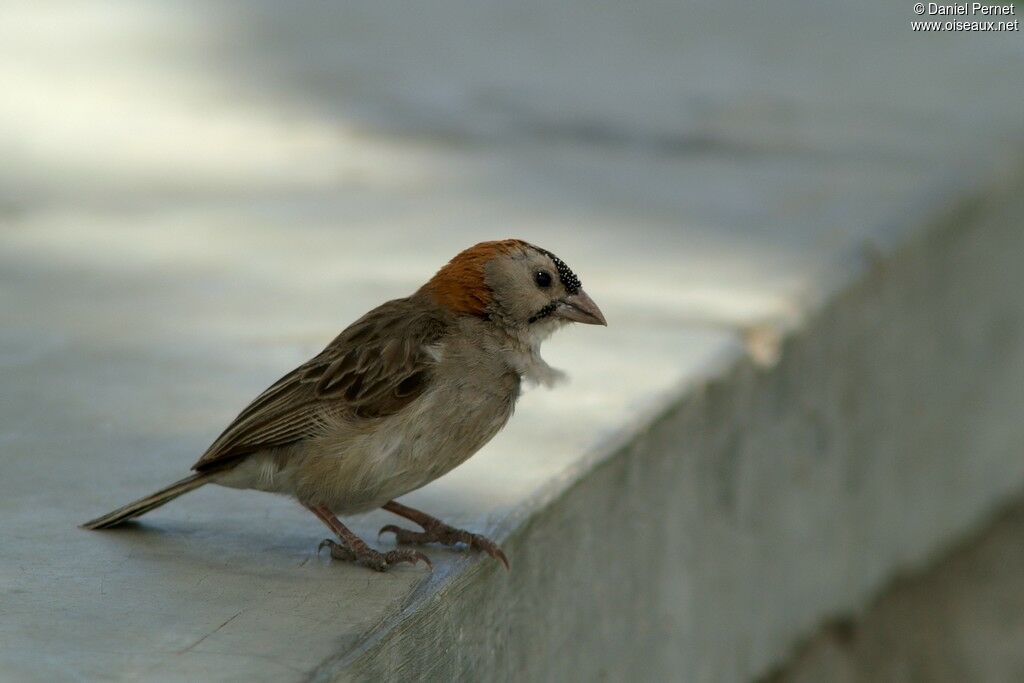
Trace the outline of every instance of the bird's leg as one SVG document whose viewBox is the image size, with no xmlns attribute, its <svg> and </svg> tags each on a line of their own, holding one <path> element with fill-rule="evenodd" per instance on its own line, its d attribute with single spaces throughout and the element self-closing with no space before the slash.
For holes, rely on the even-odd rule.
<svg viewBox="0 0 1024 683">
<path fill-rule="evenodd" d="M 331 555 L 334 559 L 353 562 L 381 572 L 387 571 L 391 566 L 401 562 L 415 563 L 421 560 L 432 568 L 432 564 L 427 556 L 420 552 L 408 550 L 394 550 L 386 553 L 382 553 L 371 548 L 361 539 L 339 521 L 332 511 L 322 505 L 317 506 L 306 506 L 337 535 L 341 543 L 331 539 L 325 539 L 318 547 L 318 551 L 326 546 L 330 548 Z"/>
<path fill-rule="evenodd" d="M 414 522 L 424 528 L 423 532 L 413 531 L 389 524 L 380 529 L 378 536 L 386 532 L 394 532 L 397 543 L 424 544 L 434 542 L 449 546 L 464 542 L 469 548 L 486 551 L 491 557 L 501 561 L 509 570 L 509 563 L 507 557 L 498 545 L 486 537 L 453 527 L 432 516 L 394 501 L 389 501 L 382 508 Z"/>
</svg>

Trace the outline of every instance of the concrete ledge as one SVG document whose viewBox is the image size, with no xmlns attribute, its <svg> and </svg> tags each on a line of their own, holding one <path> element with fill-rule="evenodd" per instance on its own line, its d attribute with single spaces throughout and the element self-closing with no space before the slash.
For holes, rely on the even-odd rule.
<svg viewBox="0 0 1024 683">
<path fill-rule="evenodd" d="M 1024 533 L 1024 506 L 1019 498 L 1004 510 L 1000 510 L 983 533 L 957 545 L 923 571 L 899 576 L 855 618 L 842 619 L 825 626 L 811 639 L 800 646 L 797 653 L 763 683 L 816 683 L 823 680 L 850 683 L 885 681 L 922 680 L 931 683 L 958 683 L 962 681 L 1018 681 L 1024 671 L 1024 651 L 1019 647 L 1024 634 L 1024 546 L 1019 542 Z"/>
<path fill-rule="evenodd" d="M 969 531 L 1024 484 L 1024 424 L 1018 418 L 1024 399 L 1024 275 L 1018 263 L 1024 248 L 1024 185 L 1016 172 L 995 177 L 985 192 L 934 203 L 913 236 L 891 253 L 868 259 L 858 276 L 785 338 L 777 366 L 766 368 L 740 359 L 722 376 L 687 391 L 629 443 L 593 463 L 569 486 L 533 501 L 509 537 L 517 564 L 509 577 L 487 564 L 472 565 L 442 585 L 423 586 L 402 613 L 345 655 L 319 669 L 313 680 L 432 678 L 457 679 L 481 676 L 509 680 L 747 680 L 766 671 L 827 617 L 856 611 L 893 574 L 917 566 Z"/>
<path fill-rule="evenodd" d="M 800 0 L 758 5 L 683 3 L 440 3 L 400 9 L 377 2 L 74 3 L 36 0 L 0 10 L 0 147 L 0 377 L 0 678 L 19 680 L 321 680 L 401 677 L 745 679 L 765 670 L 823 618 L 859 608 L 881 582 L 957 538 L 1024 480 L 1020 458 L 1022 145 L 1020 34 L 913 34 L 909 7 Z M 513 572 L 454 550 L 429 549 L 436 571 L 405 567 L 382 576 L 315 556 L 321 525 L 287 500 L 249 493 L 205 488 L 113 534 L 86 534 L 75 524 L 180 477 L 241 405 L 379 301 L 409 293 L 456 251 L 477 241 L 512 235 L 543 244 L 573 263 L 613 324 L 599 334 L 567 329 L 545 348 L 547 359 L 573 376 L 566 388 L 525 394 L 510 425 L 473 460 L 407 499 L 452 523 L 506 539 Z M 376 513 L 348 521 L 368 540 L 389 517 Z"/>
</svg>

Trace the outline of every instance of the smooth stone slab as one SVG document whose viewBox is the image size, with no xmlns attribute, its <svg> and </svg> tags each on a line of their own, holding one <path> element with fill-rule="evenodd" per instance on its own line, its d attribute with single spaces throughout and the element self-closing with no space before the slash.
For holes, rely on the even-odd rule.
<svg viewBox="0 0 1024 683">
<path fill-rule="evenodd" d="M 551 248 L 575 267 L 612 322 L 608 330 L 571 330 L 551 342 L 548 357 L 572 374 L 572 383 L 551 392 L 529 391 L 509 429 L 464 467 L 408 498 L 451 521 L 504 536 L 523 526 L 681 393 L 730 365 L 752 339 L 764 339 L 768 360 L 780 330 L 797 329 L 810 310 L 911 237 L 930 205 L 955 205 L 1019 161 L 1020 42 L 1017 35 L 910 35 L 908 6 L 821 7 L 808 1 L 753 7 L 605 4 L 597 12 L 550 4 L 410 7 L 258 3 L 74 3 L 8 2 L 0 11 L 0 262 L 0 508 L 0 675 L 27 680 L 115 678 L 297 680 L 355 651 L 395 615 L 485 566 L 454 552 L 432 551 L 436 572 L 405 568 L 382 577 L 312 555 L 324 532 L 310 516 L 283 499 L 224 490 L 204 489 L 116 534 L 86 534 L 73 525 L 180 476 L 241 405 L 375 303 L 410 292 L 456 251 L 478 240 L 517 235 Z M 382 513 L 354 521 L 369 538 L 386 518 Z"/>
</svg>

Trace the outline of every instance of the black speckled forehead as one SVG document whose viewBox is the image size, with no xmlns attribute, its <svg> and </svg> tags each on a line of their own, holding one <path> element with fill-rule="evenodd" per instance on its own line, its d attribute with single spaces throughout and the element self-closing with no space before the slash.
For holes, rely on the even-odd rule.
<svg viewBox="0 0 1024 683">
<path fill-rule="evenodd" d="M 567 264 L 550 251 L 534 246 L 538 251 L 548 256 L 553 262 L 555 266 L 561 282 L 569 295 L 573 295 L 578 293 L 582 287 L 582 283 L 572 270 L 567 265 Z"/>
</svg>

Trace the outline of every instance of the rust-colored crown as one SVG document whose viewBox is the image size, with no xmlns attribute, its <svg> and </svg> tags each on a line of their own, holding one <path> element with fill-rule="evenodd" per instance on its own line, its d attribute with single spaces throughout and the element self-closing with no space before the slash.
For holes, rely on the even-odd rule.
<svg viewBox="0 0 1024 683">
<path fill-rule="evenodd" d="M 487 308 L 491 301 L 491 293 L 484 280 L 484 265 L 497 256 L 509 253 L 515 249 L 527 246 L 525 242 L 515 239 L 506 239 L 479 243 L 459 253 L 435 274 L 420 290 L 430 296 L 440 305 L 460 314 L 483 316 L 487 314 Z"/>
</svg>

